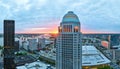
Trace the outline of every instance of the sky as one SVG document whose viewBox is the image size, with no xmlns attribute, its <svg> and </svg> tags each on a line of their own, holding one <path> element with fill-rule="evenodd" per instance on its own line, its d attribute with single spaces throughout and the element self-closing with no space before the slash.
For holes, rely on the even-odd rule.
<svg viewBox="0 0 120 69">
<path fill-rule="evenodd" d="M 81 23 L 81 31 L 84 33 L 120 33 L 120 0 L 0 0 L 0 33 L 3 33 L 3 20 L 5 19 L 9 19 L 15 20 L 15 32 L 18 33 L 56 33 L 59 25 L 62 20 L 62 18 L 68 11 L 72 11 L 78 16 Z"/>
</svg>

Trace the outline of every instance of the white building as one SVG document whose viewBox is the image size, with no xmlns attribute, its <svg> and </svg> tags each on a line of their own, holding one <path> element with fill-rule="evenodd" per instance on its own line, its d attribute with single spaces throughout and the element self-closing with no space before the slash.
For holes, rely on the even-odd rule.
<svg viewBox="0 0 120 69">
<path fill-rule="evenodd" d="M 38 50 L 38 46 L 37 39 L 35 38 L 29 38 L 27 39 L 29 43 L 28 47 L 29 45 L 28 49 L 31 51 Z"/>
<path fill-rule="evenodd" d="M 28 41 L 23 41 L 22 44 L 22 48 L 25 48 L 23 49 L 28 50 L 28 45 L 29 45 Z"/>
<path fill-rule="evenodd" d="M 45 38 L 43 37 L 39 38 L 38 39 L 38 47 L 40 48 L 44 48 L 45 46 Z"/>
<path fill-rule="evenodd" d="M 45 42 L 46 46 L 48 44 L 54 43 L 55 42 L 49 39 L 46 39 Z"/>
<path fill-rule="evenodd" d="M 16 69 L 49 69 L 47 68 L 49 65 L 44 63 L 40 61 L 36 61 L 36 62 L 29 63 L 22 66 L 17 66 Z M 55 67 L 51 66 L 51 69 L 55 69 Z"/>
<path fill-rule="evenodd" d="M 97 67 L 102 66 L 104 66 L 110 63 L 111 61 L 107 58 L 97 49 L 93 46 L 82 46 L 82 63 L 83 69 L 93 69 L 97 69 Z M 86 68 L 86 67 L 87 67 L 88 68 Z"/>
<path fill-rule="evenodd" d="M 81 40 L 80 23 L 78 18 L 77 15 L 76 15 L 71 11 L 69 11 L 63 18 L 61 23 L 60 24 L 59 28 L 59 32 L 58 36 L 59 34 L 57 41 L 57 49 L 56 51 L 57 53 L 56 56 L 57 54 L 56 59 L 56 69 L 82 69 L 82 49 L 81 42 L 82 44 Z"/>
</svg>

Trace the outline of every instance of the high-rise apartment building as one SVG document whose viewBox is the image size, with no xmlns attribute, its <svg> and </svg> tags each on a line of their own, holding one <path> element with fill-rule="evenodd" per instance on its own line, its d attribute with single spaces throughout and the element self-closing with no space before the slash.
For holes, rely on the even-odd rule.
<svg viewBox="0 0 120 69">
<path fill-rule="evenodd" d="M 14 43 L 15 39 L 14 41 L 15 27 L 15 21 L 13 20 L 4 20 L 4 69 L 15 69 L 15 65 L 13 59 L 14 61 Z"/>
<path fill-rule="evenodd" d="M 43 37 L 39 38 L 38 39 L 38 48 L 39 50 L 45 48 L 45 38 Z"/>
<path fill-rule="evenodd" d="M 69 11 L 63 18 L 61 24 L 60 22 L 60 26 L 58 28 L 59 34 L 58 32 L 57 45 L 57 50 L 56 48 L 57 52 L 56 65 L 56 69 L 82 69 L 82 48 L 81 44 L 82 46 L 81 35 L 82 35 L 80 31 L 80 23 L 79 19 L 76 14 L 75 14 L 71 11 Z"/>
<path fill-rule="evenodd" d="M 33 51 L 38 50 L 38 46 L 37 39 L 35 38 L 31 38 L 27 39 L 28 41 L 28 47 L 29 51 Z"/>
</svg>

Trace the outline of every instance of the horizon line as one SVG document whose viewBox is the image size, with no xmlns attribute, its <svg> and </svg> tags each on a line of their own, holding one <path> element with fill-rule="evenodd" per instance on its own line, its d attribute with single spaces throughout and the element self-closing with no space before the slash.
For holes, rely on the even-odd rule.
<svg viewBox="0 0 120 69">
<path fill-rule="evenodd" d="M 99 33 L 95 32 L 95 33 L 90 32 L 88 33 L 84 32 L 81 34 L 120 34 L 120 33 L 116 32 L 117 33 L 110 32 L 112 33 L 102 32 L 104 33 L 97 32 Z M 54 33 L 50 32 L 52 33 L 14 33 L 17 34 L 57 34 L 59 33 Z M 0 34 L 4 34 L 5 33 L 0 33 Z"/>
</svg>

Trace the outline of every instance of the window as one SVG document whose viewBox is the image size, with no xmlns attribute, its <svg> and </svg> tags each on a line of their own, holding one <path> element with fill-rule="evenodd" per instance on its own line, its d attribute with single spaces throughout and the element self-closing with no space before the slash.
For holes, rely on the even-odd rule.
<svg viewBox="0 0 120 69">
<path fill-rule="evenodd" d="M 77 26 L 74 27 L 74 32 L 78 32 L 79 31 L 79 27 Z"/>
<path fill-rule="evenodd" d="M 62 27 L 60 25 L 58 28 L 59 33 L 60 32 L 62 32 Z"/>
<path fill-rule="evenodd" d="M 66 32 L 72 32 L 72 25 L 64 25 L 63 28 L 64 28 L 63 31 Z"/>
</svg>

